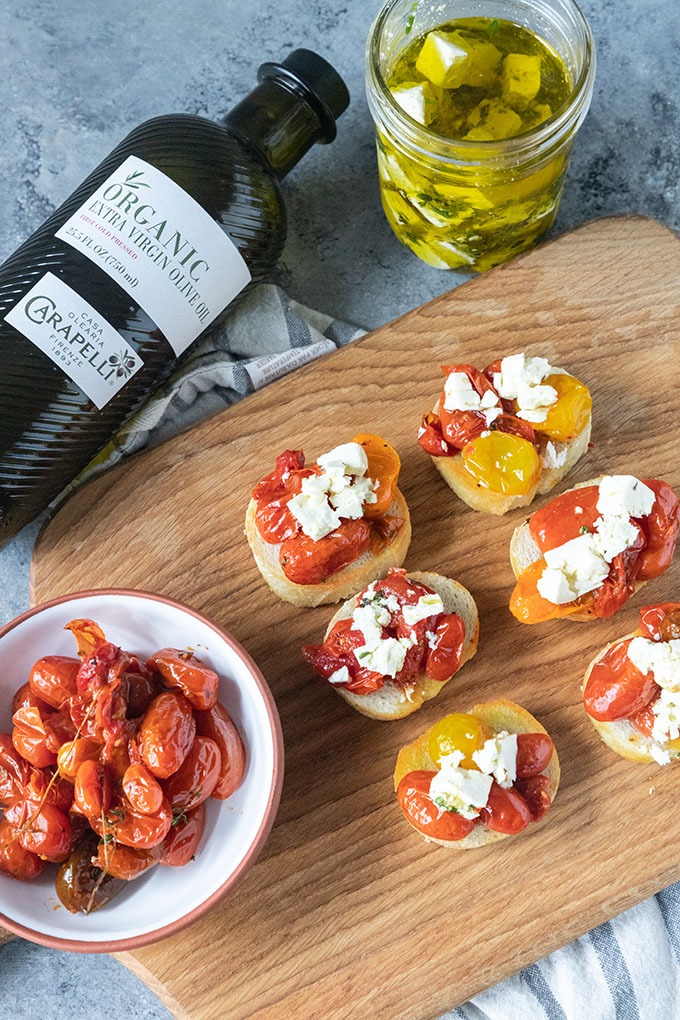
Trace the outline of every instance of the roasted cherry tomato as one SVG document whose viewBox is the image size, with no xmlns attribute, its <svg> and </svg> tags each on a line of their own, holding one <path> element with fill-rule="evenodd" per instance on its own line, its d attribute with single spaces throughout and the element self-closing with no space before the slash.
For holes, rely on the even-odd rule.
<svg viewBox="0 0 680 1020">
<path fill-rule="evenodd" d="M 175 692 L 163 692 L 155 698 L 143 718 L 137 736 L 137 745 L 142 761 L 156 777 L 166 778 L 176 772 L 186 757 L 193 742 L 196 729 L 196 723 L 190 704 L 183 695 Z"/>
<path fill-rule="evenodd" d="M 122 781 L 122 788 L 133 808 L 143 814 L 156 814 L 161 808 L 163 800 L 163 791 L 158 781 L 147 767 L 142 764 L 131 764 L 124 773 Z"/>
<path fill-rule="evenodd" d="M 640 556 L 640 563 L 637 576 L 639 580 L 646 580 L 661 575 L 670 565 L 674 554 L 680 523 L 679 500 L 673 489 L 664 481 L 652 479 L 644 479 L 644 483 L 655 492 L 655 501 L 650 514 L 639 522 L 646 536 L 646 545 Z"/>
<path fill-rule="evenodd" d="M 103 816 L 89 818 L 92 828 L 104 839 L 110 836 L 114 840 L 127 846 L 140 849 L 151 849 L 161 844 L 171 827 L 173 814 L 169 804 L 165 799 L 160 810 L 155 815 L 145 814 L 135 811 L 123 793 L 115 793 L 110 807 Z"/>
<path fill-rule="evenodd" d="M 160 847 L 144 850 L 127 846 L 114 841 L 107 842 L 104 840 L 99 843 L 97 852 L 92 861 L 93 865 L 109 875 L 125 881 L 131 881 L 137 878 L 159 862 L 161 852 Z"/>
<path fill-rule="evenodd" d="M 109 808 L 112 801 L 113 791 L 110 774 L 106 766 L 96 761 L 85 759 L 79 766 L 74 785 L 74 802 L 78 808 L 90 821 L 94 818 L 100 818 Z"/>
<path fill-rule="evenodd" d="M 154 654 L 148 661 L 147 665 L 160 674 L 166 687 L 177 689 L 184 695 L 194 709 L 207 710 L 217 702 L 218 677 L 214 670 L 208 667 L 190 652 L 172 648 L 164 648 Z"/>
<path fill-rule="evenodd" d="M 164 792 L 174 812 L 191 810 L 206 800 L 212 793 L 220 776 L 221 768 L 220 750 L 216 742 L 208 737 L 197 735 L 188 754 L 179 769 L 168 779 L 164 782 Z"/>
<path fill-rule="evenodd" d="M 543 507 L 532 514 L 529 520 L 530 535 L 543 553 L 553 549 L 581 535 L 584 529 L 593 530 L 594 523 L 600 515 L 596 506 L 599 496 L 598 486 L 587 486 L 576 489 L 569 490 L 551 500 Z"/>
<path fill-rule="evenodd" d="M 366 503 L 364 509 L 364 516 L 369 519 L 382 516 L 388 511 L 394 500 L 401 463 L 396 450 L 382 437 L 372 434 L 360 434 L 353 437 L 352 441 L 363 447 L 368 460 L 368 466 L 367 475 L 374 483 L 378 483 L 375 492 L 378 500 L 374 503 Z"/>
<path fill-rule="evenodd" d="M 449 445 L 443 434 L 441 420 L 438 415 L 430 412 L 425 414 L 422 418 L 417 437 L 418 442 L 422 449 L 431 456 L 453 456 L 459 452 L 457 448 Z"/>
<path fill-rule="evenodd" d="M 608 649 L 605 653 L 593 666 L 583 693 L 584 706 L 589 715 L 597 721 L 613 721 L 635 715 L 658 696 L 659 689 L 651 673 L 646 675 L 641 673 L 633 664 L 627 654 L 631 639 L 618 642 Z"/>
<path fill-rule="evenodd" d="M 304 468 L 305 458 L 302 450 L 286 450 L 276 457 L 275 468 L 256 485 L 252 492 L 253 499 L 257 502 L 267 502 L 285 492 L 285 483 L 292 473 Z"/>
<path fill-rule="evenodd" d="M 408 819 L 415 828 L 429 838 L 453 841 L 461 840 L 471 832 L 475 825 L 475 820 L 470 820 L 457 813 L 440 808 L 432 800 L 429 793 L 431 781 L 437 772 L 420 770 L 411 772 L 403 777 L 397 788 L 397 799 L 402 810 Z"/>
<path fill-rule="evenodd" d="M 557 401 L 549 408 L 545 420 L 534 425 L 535 430 L 554 440 L 565 442 L 573 439 L 581 433 L 589 420 L 592 408 L 592 398 L 587 387 L 572 376 L 565 374 L 552 374 L 543 381 L 543 385 L 552 386 L 557 392 Z"/>
<path fill-rule="evenodd" d="M 644 637 L 654 641 L 667 641 L 680 638 L 680 603 L 674 602 L 666 602 L 647 606 L 640 609 L 640 629 Z"/>
<path fill-rule="evenodd" d="M 30 763 L 24 759 L 14 746 L 11 737 L 5 734 L 0 734 L 0 806 L 10 804 L 27 796 L 26 789 L 32 770 Z"/>
<path fill-rule="evenodd" d="M 537 775 L 517 780 L 515 786 L 517 792 L 527 804 L 532 821 L 537 821 L 545 815 L 551 806 L 550 790 L 550 781 L 546 775 Z"/>
<path fill-rule="evenodd" d="M 427 631 L 435 636 L 427 639 L 425 666 L 425 672 L 428 677 L 434 680 L 444 682 L 454 675 L 459 668 L 465 637 L 465 625 L 461 617 L 456 614 L 442 614 L 437 618 L 434 629 Z"/>
<path fill-rule="evenodd" d="M 642 733 L 646 736 L 651 737 L 656 718 L 653 709 L 654 699 L 638 711 L 628 717 L 631 724 L 637 728 Z"/>
<path fill-rule="evenodd" d="M 78 654 L 81 659 L 84 659 L 96 652 L 101 646 L 107 643 L 106 638 L 100 626 L 92 620 L 84 618 L 71 621 L 63 628 L 72 633 L 76 641 Z"/>
<path fill-rule="evenodd" d="M 1 818 L 0 823 L 0 872 L 13 878 L 24 881 L 30 881 L 38 877 L 46 866 L 47 862 L 35 854 L 25 849 L 18 839 L 11 824 L 6 818 Z"/>
<path fill-rule="evenodd" d="M 489 794 L 487 804 L 480 812 L 480 819 L 487 828 L 493 831 L 505 834 L 516 834 L 524 830 L 531 820 L 531 813 L 527 803 L 519 792 L 514 787 L 502 788 L 494 779 Z"/>
<path fill-rule="evenodd" d="M 47 713 L 37 707 L 23 706 L 13 715 L 13 724 L 12 741 L 17 751 L 29 762 L 39 768 L 56 764 L 57 758 L 53 737 L 47 729 L 45 721 L 48 717 Z"/>
<path fill-rule="evenodd" d="M 95 762 L 99 760 L 102 745 L 90 738 L 78 738 L 63 743 L 59 749 L 57 756 L 57 763 L 60 774 L 66 778 L 74 781 L 83 762 L 87 760 Z"/>
<path fill-rule="evenodd" d="M 226 799 L 238 788 L 244 777 L 246 765 L 246 754 L 244 745 L 239 733 L 225 708 L 219 702 L 209 711 L 195 713 L 198 734 L 208 737 L 217 744 L 220 754 L 220 770 L 218 779 L 211 795 L 217 799 Z"/>
<path fill-rule="evenodd" d="M 473 753 L 483 747 L 486 740 L 492 737 L 492 732 L 485 722 L 476 716 L 468 713 L 453 713 L 443 718 L 430 729 L 428 736 L 428 750 L 433 762 L 438 765 L 442 756 L 458 751 L 464 754 L 461 765 L 466 768 L 479 771 L 472 757 Z"/>
<path fill-rule="evenodd" d="M 564 617 L 593 606 L 594 598 L 591 592 L 571 602 L 563 604 L 554 604 L 540 595 L 537 586 L 538 581 L 546 567 L 545 559 L 541 557 L 520 574 L 510 599 L 509 610 L 516 619 L 525 624 L 533 624 Z"/>
<path fill-rule="evenodd" d="M 22 800 L 16 802 L 5 810 L 5 818 L 10 824 L 16 837 L 24 848 L 30 852 L 37 854 L 44 859 L 58 863 L 66 859 L 70 851 L 71 841 L 71 826 L 68 816 L 56 806 L 46 803 L 41 805 L 29 800 Z"/>
<path fill-rule="evenodd" d="M 121 693 L 126 705 L 126 714 L 128 719 L 135 719 L 144 714 L 153 699 L 161 690 L 161 686 L 157 677 L 145 670 L 140 672 L 134 671 L 126 671 L 121 678 Z"/>
<path fill-rule="evenodd" d="M 324 537 L 316 541 L 301 533 L 283 542 L 279 552 L 279 561 L 283 571 L 288 580 L 300 585 L 319 584 L 349 564 L 357 560 L 368 550 L 371 540 L 371 528 L 368 522 L 362 518 L 355 520 L 343 520 L 338 528 Z"/>
<path fill-rule="evenodd" d="M 58 871 L 55 883 L 56 891 L 60 901 L 71 913 L 89 913 L 98 909 L 110 901 L 124 886 L 123 882 L 104 872 L 92 864 L 92 857 L 97 851 L 99 840 L 91 831 L 70 854 Z"/>
<path fill-rule="evenodd" d="M 445 393 L 442 394 L 439 404 L 439 416 L 444 439 L 452 447 L 461 450 L 471 441 L 480 437 L 489 427 L 483 414 L 473 411 L 449 410 L 445 407 Z M 454 373 L 464 374 L 468 379 L 473 389 L 481 396 L 488 392 L 492 393 L 498 402 L 498 398 L 492 385 L 484 375 L 472 365 L 462 364 L 442 366 L 442 370 L 446 377 Z"/>
<path fill-rule="evenodd" d="M 36 707 L 48 714 L 51 710 L 49 706 L 33 692 L 28 681 L 16 691 L 11 704 L 11 711 L 12 715 L 22 707 Z"/>
<path fill-rule="evenodd" d="M 547 734 L 538 732 L 539 733 L 522 733 L 517 735 L 517 750 L 516 773 L 518 779 L 528 779 L 542 774 L 549 764 L 553 753 L 553 742 Z"/>
<path fill-rule="evenodd" d="M 29 675 L 29 683 L 32 691 L 45 702 L 55 708 L 60 709 L 77 690 L 76 685 L 76 677 L 81 664 L 79 659 L 63 656 L 50 655 L 40 658 L 33 666 Z"/>
<path fill-rule="evenodd" d="M 161 853 L 159 864 L 167 866 L 183 866 L 192 860 L 198 848 L 205 826 L 205 804 L 200 804 L 197 808 L 187 813 L 182 812 L 174 817 L 171 829 L 160 847 Z"/>
<path fill-rule="evenodd" d="M 537 451 L 530 441 L 519 436 L 497 430 L 491 431 L 467 444 L 462 451 L 461 455 L 465 468 L 476 482 L 482 487 L 494 492 L 506 495 L 524 495 L 529 493 L 535 485 L 541 473 L 541 464 Z"/>
</svg>

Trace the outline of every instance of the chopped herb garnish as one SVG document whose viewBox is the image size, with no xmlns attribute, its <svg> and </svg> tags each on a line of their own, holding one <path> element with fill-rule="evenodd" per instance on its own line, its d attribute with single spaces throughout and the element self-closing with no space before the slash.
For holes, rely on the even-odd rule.
<svg viewBox="0 0 680 1020">
<path fill-rule="evenodd" d="M 582 535 L 590 533 L 589 532 L 589 528 L 584 525 L 580 527 L 579 532 Z"/>
<path fill-rule="evenodd" d="M 500 25 L 498 19 L 493 19 L 487 27 L 488 36 L 492 36 L 500 29 Z"/>
<path fill-rule="evenodd" d="M 114 837 L 112 833 L 108 833 L 103 836 L 103 844 L 108 845 L 114 841 Z"/>
<path fill-rule="evenodd" d="M 359 659 L 363 659 L 369 656 L 372 653 L 369 651 L 360 652 L 358 657 Z"/>
<path fill-rule="evenodd" d="M 437 797 L 434 801 L 435 805 L 443 809 L 456 814 L 460 812 L 454 807 L 449 806 L 446 802 L 443 797 Z"/>
<path fill-rule="evenodd" d="M 416 0 L 412 5 L 410 9 L 410 13 L 407 19 L 405 29 L 405 33 L 407 36 L 411 32 L 414 22 L 415 17 L 415 13 L 419 5 L 419 0 Z"/>
<path fill-rule="evenodd" d="M 187 821 L 187 816 L 186 811 L 180 810 L 175 814 L 174 812 L 172 820 L 171 826 L 175 826 L 179 824 Z"/>
</svg>

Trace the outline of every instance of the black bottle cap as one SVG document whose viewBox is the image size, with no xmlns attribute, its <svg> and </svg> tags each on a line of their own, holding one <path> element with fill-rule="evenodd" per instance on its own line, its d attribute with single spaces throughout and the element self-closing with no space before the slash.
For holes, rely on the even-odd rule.
<svg viewBox="0 0 680 1020">
<path fill-rule="evenodd" d="M 314 109 L 322 124 L 323 134 L 319 141 L 326 143 L 333 141 L 336 135 L 336 120 L 348 108 L 350 97 L 345 82 L 335 69 L 323 58 L 313 51 L 306 49 L 295 49 L 280 63 L 263 63 L 258 70 L 258 81 L 269 79 L 278 80 L 306 100 Z"/>
</svg>

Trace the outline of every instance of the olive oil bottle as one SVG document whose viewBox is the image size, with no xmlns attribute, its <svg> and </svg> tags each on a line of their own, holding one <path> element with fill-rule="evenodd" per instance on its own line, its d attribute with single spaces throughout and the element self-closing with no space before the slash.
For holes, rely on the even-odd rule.
<svg viewBox="0 0 680 1020">
<path fill-rule="evenodd" d="M 188 115 L 159 116 L 135 128 L 33 235 L 0 268 L 0 543 L 5 542 L 49 504 L 92 458 L 177 364 L 189 347 L 217 322 L 242 289 L 263 277 L 279 259 L 286 236 L 286 215 L 280 181 L 314 144 L 334 140 L 337 120 L 350 102 L 346 87 L 334 69 L 314 52 L 299 49 L 280 62 L 261 65 L 256 88 L 219 123 Z"/>
</svg>

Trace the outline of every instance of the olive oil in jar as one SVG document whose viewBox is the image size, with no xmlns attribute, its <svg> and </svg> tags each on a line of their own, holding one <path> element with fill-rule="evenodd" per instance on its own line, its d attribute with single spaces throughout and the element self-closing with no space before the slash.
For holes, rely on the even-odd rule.
<svg viewBox="0 0 680 1020">
<path fill-rule="evenodd" d="M 579 97 L 569 69 L 559 53 L 532 29 L 501 18 L 466 17 L 447 20 L 425 32 L 406 20 L 406 34 L 414 26 L 413 39 L 404 43 L 379 71 L 392 108 L 386 112 L 384 100 L 374 101 L 369 67 L 369 99 L 376 124 L 382 202 L 387 219 L 398 238 L 425 262 L 440 268 L 486 270 L 531 247 L 551 225 L 559 204 L 572 138 L 588 106 L 581 101 L 577 119 L 564 116 Z"/>
</svg>

